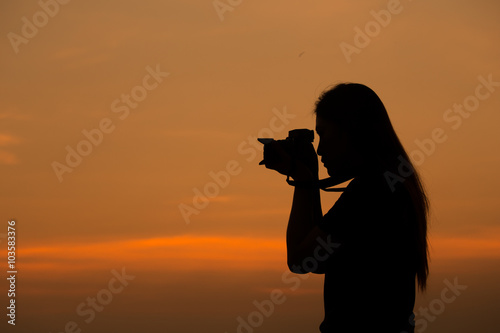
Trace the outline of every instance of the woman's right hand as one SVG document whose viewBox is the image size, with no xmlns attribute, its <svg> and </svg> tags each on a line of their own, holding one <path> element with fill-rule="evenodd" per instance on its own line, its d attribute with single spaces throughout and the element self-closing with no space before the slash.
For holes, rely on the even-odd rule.
<svg viewBox="0 0 500 333">
<path fill-rule="evenodd" d="M 283 139 L 278 141 L 274 140 L 265 144 L 263 153 L 264 157 L 265 167 L 269 169 L 274 170 L 284 175 L 289 175 L 292 170 L 293 164 L 292 157 L 284 148 L 282 143 Z"/>
<path fill-rule="evenodd" d="M 315 180 L 318 176 L 318 159 L 312 143 L 304 143 L 294 148 L 295 157 L 291 155 L 283 146 L 290 143 L 283 140 L 279 140 L 277 141 L 273 141 L 264 145 L 264 160 L 266 168 L 274 170 L 284 175 L 290 176 L 296 180 Z"/>
</svg>

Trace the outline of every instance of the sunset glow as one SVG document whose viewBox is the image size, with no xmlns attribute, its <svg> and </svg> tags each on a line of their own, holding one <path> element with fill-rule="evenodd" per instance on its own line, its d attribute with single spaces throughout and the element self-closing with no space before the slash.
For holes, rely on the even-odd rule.
<svg viewBox="0 0 500 333">
<path fill-rule="evenodd" d="M 500 157 L 498 153 L 500 113 L 500 1 L 481 0 L 474 2 L 407 0 L 347 1 L 177 1 L 104 1 L 22 0 L 1 3 L 0 150 L 0 211 L 2 215 L 0 226 L 2 332 L 116 332 L 233 333 L 264 302 L 277 297 L 272 313 L 251 329 L 256 333 L 317 331 L 323 315 L 323 276 L 290 274 L 286 264 L 286 231 L 293 191 L 282 176 L 259 165 L 263 152 L 257 137 L 286 138 L 290 129 L 315 128 L 314 103 L 323 90 L 339 82 L 360 82 L 372 88 L 383 100 L 398 136 L 418 168 L 430 199 L 429 240 L 431 262 L 427 292 L 418 294 L 415 307 L 420 333 L 497 333 L 500 268 Z M 443 290 L 456 281 L 461 287 L 452 303 L 442 300 Z M 326 214 L 341 194 L 322 192 L 322 211 Z M 8 250 L 8 222 L 15 220 L 15 251 Z M 7 323 L 10 299 L 16 299 L 16 326 Z M 15 273 L 9 273 L 8 252 L 15 252 Z M 328 176 L 320 164 L 320 179 Z M 16 296 L 7 296 L 12 283 Z M 425 318 L 426 307 L 434 319 Z"/>
</svg>

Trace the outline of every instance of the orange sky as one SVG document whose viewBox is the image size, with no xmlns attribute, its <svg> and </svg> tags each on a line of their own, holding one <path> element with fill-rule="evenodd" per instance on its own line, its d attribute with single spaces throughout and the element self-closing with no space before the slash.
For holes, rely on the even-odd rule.
<svg viewBox="0 0 500 333">
<path fill-rule="evenodd" d="M 385 103 L 396 131 L 410 154 L 420 162 L 419 168 L 431 200 L 430 240 L 432 247 L 431 279 L 428 294 L 418 297 L 416 309 L 439 297 L 445 279 L 467 281 L 468 289 L 426 328 L 426 332 L 468 332 L 470 327 L 495 327 L 500 289 L 497 285 L 500 244 L 498 125 L 500 121 L 500 46 L 500 3 L 490 0 L 470 2 L 413 0 L 357 2 L 347 1 L 174 1 L 71 1 L 63 5 L 50 0 L 11 2 L 0 4 L 2 40 L 0 44 L 0 169 L 2 173 L 0 246 L 4 252 L 7 219 L 18 219 L 20 287 L 19 329 L 60 332 L 71 319 L 90 332 L 156 330 L 168 322 L 173 332 L 193 332 L 199 325 L 209 332 L 236 332 L 236 318 L 251 313 L 253 300 L 265 298 L 276 287 L 289 297 L 258 331 L 314 331 L 322 320 L 321 277 L 314 276 L 303 281 L 299 289 L 291 292 L 282 278 L 285 266 L 284 235 L 293 193 L 282 177 L 257 165 L 262 156 L 254 139 L 259 136 L 285 137 L 293 128 L 314 128 L 313 105 L 320 92 L 330 85 L 344 81 L 361 82 L 373 88 Z M 77 305 L 106 286 L 114 271 L 125 267 L 138 277 L 87 325 L 75 311 Z M 332 206 L 339 194 L 325 194 L 322 198 L 324 213 Z M 200 192 L 205 195 L 215 194 L 208 202 L 192 199 Z M 435 129 L 441 129 L 441 142 L 430 143 Z M 363 39 L 357 32 L 379 26 Z M 341 46 L 349 44 L 356 51 L 346 55 Z M 473 111 L 453 112 L 458 103 Z M 487 311 L 482 315 L 469 305 L 476 304 Z M 68 149 L 84 156 L 67 158 Z M 291 319 L 304 310 L 300 323 Z M 195 323 L 185 323 L 193 315 L 200 319 Z M 147 323 L 130 313 L 142 313 Z M 459 322 L 467 314 L 469 326 Z"/>
</svg>

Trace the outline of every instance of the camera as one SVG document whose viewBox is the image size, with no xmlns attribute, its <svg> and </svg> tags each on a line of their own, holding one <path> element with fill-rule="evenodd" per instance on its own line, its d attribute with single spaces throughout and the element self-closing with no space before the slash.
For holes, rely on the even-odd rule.
<svg viewBox="0 0 500 333">
<path fill-rule="evenodd" d="M 292 156 L 294 156 L 298 146 L 299 146 L 305 143 L 312 143 L 314 140 L 314 131 L 307 129 L 297 129 L 289 131 L 287 138 L 283 140 L 277 140 L 288 153 Z M 266 162 L 276 162 L 277 156 L 275 152 L 267 150 L 265 154 L 265 158 L 258 164 L 261 165 L 266 164 Z M 271 138 L 258 138 L 258 141 L 264 145 L 271 142 L 277 141 Z"/>
<path fill-rule="evenodd" d="M 279 142 L 284 149 L 288 153 L 293 157 L 295 156 L 299 146 L 314 142 L 314 131 L 307 129 L 296 129 L 290 131 L 287 138 L 283 140 L 275 140 L 271 138 L 258 138 L 258 141 L 264 145 L 275 141 Z M 286 181 L 289 185 L 303 187 L 320 189 L 329 192 L 342 192 L 347 188 L 334 188 L 331 186 L 336 186 L 345 181 L 344 180 L 340 181 L 332 177 L 327 178 L 305 184 L 304 183 L 290 180 L 290 176 L 288 174 Z M 258 165 L 264 165 L 267 163 L 273 164 L 280 161 L 278 155 L 271 146 L 266 146 L 264 152 L 264 158 Z"/>
</svg>

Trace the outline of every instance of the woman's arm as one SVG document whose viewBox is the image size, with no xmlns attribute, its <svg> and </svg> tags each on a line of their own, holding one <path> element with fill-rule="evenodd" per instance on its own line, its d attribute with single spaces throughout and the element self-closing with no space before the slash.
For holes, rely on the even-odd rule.
<svg viewBox="0 0 500 333">
<path fill-rule="evenodd" d="M 324 273 L 323 263 L 332 252 L 336 245 L 331 242 L 331 236 L 320 229 L 318 225 L 323 216 L 321 206 L 319 189 L 307 188 L 296 186 L 287 230 L 287 263 L 291 271 L 297 273 L 305 273 L 309 272 Z M 276 140 L 264 145 L 264 157 L 266 168 L 275 170 L 282 174 L 291 176 L 296 182 L 314 182 L 318 180 L 318 162 L 316 153 L 312 144 L 308 143 L 297 148 L 295 160 L 290 156 Z M 266 157 L 269 151 L 276 156 L 272 159 Z"/>
<path fill-rule="evenodd" d="M 319 260 L 315 254 L 316 247 L 320 246 L 317 241 L 317 237 L 326 238 L 326 233 L 319 229 L 318 225 L 322 217 L 322 213 L 319 188 L 313 188 L 295 187 L 291 211 L 287 229 L 287 261 L 289 269 L 293 272 L 298 273 L 305 273 L 309 272 L 322 273 L 322 271 L 310 269 L 320 265 Z M 317 174 L 313 175 L 309 169 L 302 163 L 297 163 L 297 169 L 294 179 L 299 182 L 313 182 L 318 180 Z M 304 266 L 305 260 L 310 262 Z M 317 261 L 315 266 L 311 260 Z"/>
<path fill-rule="evenodd" d="M 326 262 L 341 244 L 333 241 L 336 236 L 322 230 L 319 226 L 323 217 L 320 198 L 320 189 L 316 189 L 300 187 L 295 186 L 292 207 L 288 224 L 287 233 L 287 261 L 289 269 L 295 273 L 301 274 L 310 272 L 320 274 L 325 273 Z M 297 168 L 294 179 L 300 182 L 313 182 L 318 180 L 317 173 L 313 174 L 308 167 L 299 162 Z M 349 181 L 350 177 L 331 176 L 333 186 Z"/>
</svg>

